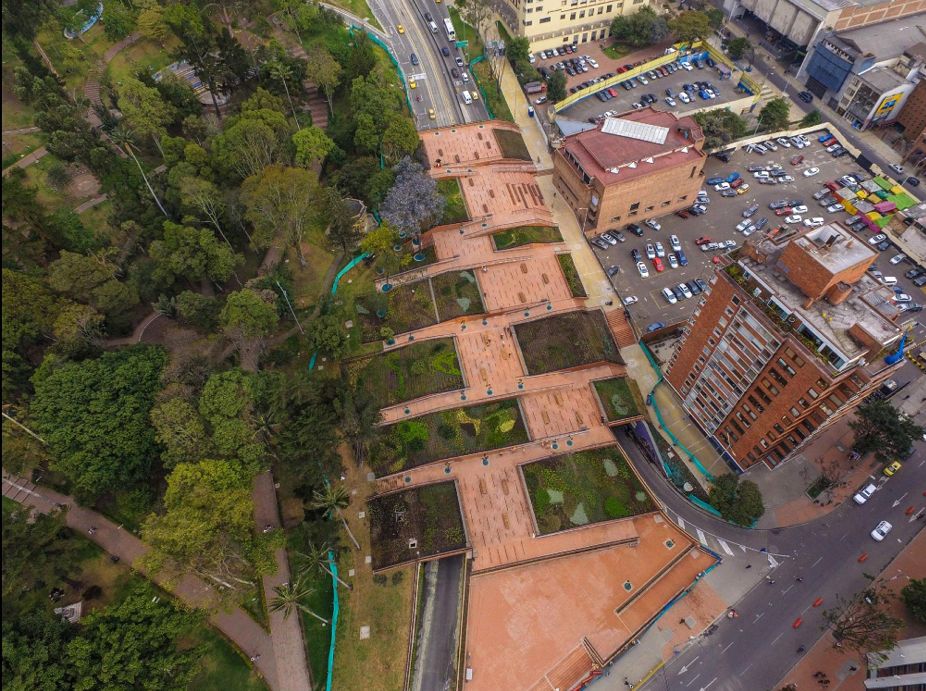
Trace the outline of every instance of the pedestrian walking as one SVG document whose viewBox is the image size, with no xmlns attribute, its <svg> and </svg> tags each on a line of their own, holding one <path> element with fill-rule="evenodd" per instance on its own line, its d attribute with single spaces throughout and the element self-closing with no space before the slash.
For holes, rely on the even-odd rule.
<svg viewBox="0 0 926 691">
<path fill-rule="evenodd" d="M 798 582 L 803 582 L 803 578 L 799 576 L 794 579 Z"/>
<path fill-rule="evenodd" d="M 753 568 L 752 567 L 752 565 L 750 564 L 748 564 L 744 567 L 747 569 Z"/>
</svg>

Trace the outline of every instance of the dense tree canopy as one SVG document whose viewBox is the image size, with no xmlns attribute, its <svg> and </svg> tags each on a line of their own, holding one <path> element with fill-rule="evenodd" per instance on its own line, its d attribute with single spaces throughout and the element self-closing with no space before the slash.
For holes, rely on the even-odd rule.
<svg viewBox="0 0 926 691">
<path fill-rule="evenodd" d="M 749 480 L 740 481 L 739 476 L 728 473 L 715 478 L 709 493 L 710 503 L 719 510 L 723 518 L 743 526 L 751 526 L 757 519 L 763 515 L 765 510 L 761 494 L 757 485 Z"/>
<path fill-rule="evenodd" d="M 777 97 L 768 101 L 759 113 L 759 123 L 766 131 L 777 131 L 787 129 L 790 121 L 790 102 L 782 97 Z"/>
<path fill-rule="evenodd" d="M 874 452 L 877 458 L 882 461 L 889 461 L 899 457 L 904 457 L 909 453 L 913 443 L 924 434 L 924 428 L 918 425 L 912 420 L 898 411 L 888 401 L 868 399 L 857 408 L 855 417 L 849 424 L 855 434 L 854 449 L 860 453 Z"/>
<path fill-rule="evenodd" d="M 54 457 L 53 466 L 65 474 L 80 495 L 94 497 L 111 490 L 131 485 L 147 478 L 152 461 L 158 455 L 153 431 L 148 420 L 162 368 L 166 360 L 164 352 L 157 347 L 139 346 L 105 354 L 98 358 L 76 362 L 61 363 L 52 358 L 46 360 L 33 378 L 36 393 L 31 409 L 38 429 L 48 443 Z"/>
<path fill-rule="evenodd" d="M 243 262 L 243 258 L 216 237 L 212 231 L 206 228 L 195 228 L 168 222 L 164 222 L 164 233 L 162 239 L 152 242 L 148 253 L 155 263 L 153 275 L 159 282 L 168 286 L 181 279 L 192 282 L 197 282 L 207 278 L 218 283 L 223 283 L 231 277 L 236 266 Z"/>
<path fill-rule="evenodd" d="M 619 15 L 612 21 L 610 33 L 617 41 L 635 47 L 641 47 L 661 42 L 668 37 L 669 29 L 665 19 L 660 16 L 651 6 L 644 6 L 632 14 L 626 15 Z"/>
<path fill-rule="evenodd" d="M 704 148 L 709 150 L 720 147 L 745 135 L 747 128 L 747 123 L 742 117 L 726 109 L 718 109 L 699 112 L 693 116 L 701 127 L 705 136 Z"/>
<path fill-rule="evenodd" d="M 422 166 L 406 157 L 394 167 L 395 181 L 381 206 L 382 217 L 398 230 L 413 234 L 419 233 L 435 224 L 441 218 L 446 202 L 437 190 L 436 182 L 424 172 Z"/>
</svg>

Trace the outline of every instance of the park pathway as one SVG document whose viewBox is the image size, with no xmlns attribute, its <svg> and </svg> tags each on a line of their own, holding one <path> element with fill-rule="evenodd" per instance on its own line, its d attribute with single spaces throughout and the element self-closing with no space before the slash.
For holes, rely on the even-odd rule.
<svg viewBox="0 0 926 691">
<path fill-rule="evenodd" d="M 139 561 L 151 548 L 138 538 L 98 513 L 78 505 L 73 498 L 34 484 L 22 478 L 9 474 L 4 470 L 2 474 L 3 495 L 40 513 L 50 513 L 60 508 L 66 508 L 65 519 L 68 526 L 97 544 L 109 554 L 117 557 L 192 607 L 204 609 L 209 613 L 209 621 L 251 659 L 271 689 L 307 689 L 307 686 L 296 687 L 289 684 L 281 684 L 277 670 L 274 646 L 269 635 L 241 608 L 222 605 L 215 590 L 201 579 L 187 573 L 176 582 L 168 582 L 168 573 L 150 574 Z M 92 526 L 97 530 L 91 535 L 87 532 Z"/>
</svg>

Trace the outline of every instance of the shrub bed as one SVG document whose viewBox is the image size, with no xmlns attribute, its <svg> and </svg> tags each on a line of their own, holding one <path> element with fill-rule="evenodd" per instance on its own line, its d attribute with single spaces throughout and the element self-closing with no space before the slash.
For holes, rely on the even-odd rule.
<svg viewBox="0 0 926 691">
<path fill-rule="evenodd" d="M 521 226 L 500 231 L 491 236 L 496 250 L 506 250 L 533 243 L 550 243 L 563 242 L 562 236 L 557 227 L 533 226 Z"/>
<path fill-rule="evenodd" d="M 655 505 L 618 449 L 612 446 L 555 457 L 521 466 L 540 533 L 547 534 L 592 523 L 628 517 L 655 510 Z"/>
<path fill-rule="evenodd" d="M 556 255 L 560 266 L 569 287 L 572 296 L 581 298 L 588 297 L 576 267 L 573 259 L 570 253 L 562 253 Z"/>
<path fill-rule="evenodd" d="M 466 208 L 459 182 L 456 178 L 443 178 L 437 182 L 437 190 L 444 198 L 446 203 L 442 217 L 439 225 L 451 224 L 465 221 L 469 219 L 469 215 Z"/>
<path fill-rule="evenodd" d="M 395 333 L 402 333 L 425 327 L 437 323 L 437 318 L 429 284 L 427 280 L 397 286 L 385 294 L 372 288 L 370 293 L 358 297 L 355 302 L 355 310 L 361 323 L 363 341 L 367 342 L 381 339 L 380 329 L 387 327 Z"/>
<path fill-rule="evenodd" d="M 371 465 L 377 476 L 383 476 L 442 459 L 524 443 L 528 441 L 528 435 L 516 398 L 501 401 L 437 412 L 395 423 L 386 427 L 371 456 Z"/>
<path fill-rule="evenodd" d="M 352 365 L 352 376 L 357 378 L 361 386 L 369 391 L 378 407 L 383 407 L 427 395 L 462 388 L 464 383 L 457 355 L 452 337 L 414 343 L 358 361 Z"/>
<path fill-rule="evenodd" d="M 602 403 L 609 421 L 617 421 L 642 414 L 643 408 L 642 397 L 635 381 L 624 377 L 616 377 L 611 379 L 596 381 L 594 387 Z"/>
<path fill-rule="evenodd" d="M 498 128 L 493 130 L 494 135 L 504 158 L 517 159 L 527 161 L 532 161 L 533 159 L 520 133 L 521 132 Z"/>
<path fill-rule="evenodd" d="M 470 270 L 445 272 L 436 276 L 431 279 L 440 321 L 443 321 L 466 315 L 482 314 L 484 310 L 479 287 L 475 274 Z"/>
<path fill-rule="evenodd" d="M 410 560 L 423 558 L 464 548 L 466 540 L 455 484 L 451 481 L 422 486 L 370 499 L 368 506 L 370 515 L 372 563 L 373 569 L 380 569 Z"/>
<path fill-rule="evenodd" d="M 604 317 L 599 310 L 588 312 L 576 311 L 519 324 L 514 327 L 528 372 L 533 375 L 604 361 L 608 361 L 623 364 Z"/>
</svg>

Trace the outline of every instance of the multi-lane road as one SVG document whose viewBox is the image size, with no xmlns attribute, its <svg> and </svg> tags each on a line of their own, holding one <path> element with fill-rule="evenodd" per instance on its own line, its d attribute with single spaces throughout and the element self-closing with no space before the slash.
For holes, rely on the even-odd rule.
<svg viewBox="0 0 926 691">
<path fill-rule="evenodd" d="M 916 442 L 914 454 L 894 478 L 874 478 L 880 489 L 861 507 L 850 501 L 821 519 L 802 525 L 772 530 L 749 530 L 737 528 L 698 511 L 668 485 L 657 469 L 643 458 L 633 443 L 622 444 L 661 502 L 668 508 L 667 514 L 694 537 L 725 557 L 721 568 L 745 569 L 747 563 L 762 564 L 770 553 L 776 557 L 768 580 L 762 581 L 735 605 L 738 618 L 721 620 L 713 634 L 700 636 L 673 658 L 648 682 L 646 689 L 692 691 L 747 691 L 771 689 L 799 659 L 798 647 L 809 648 L 822 635 L 822 611 L 835 604 L 837 594 L 848 598 L 870 584 L 866 574 L 878 574 L 925 525 L 926 520 L 915 517 L 926 511 L 926 442 Z M 881 519 L 889 521 L 894 528 L 883 542 L 875 542 L 869 534 Z M 619 688 L 616 682 L 601 685 L 601 689 Z M 904 514 L 910 505 L 918 512 L 911 516 Z M 817 598 L 823 598 L 822 606 L 813 607 Z"/>
<path fill-rule="evenodd" d="M 414 79 L 417 88 L 407 90 L 418 130 L 482 120 L 489 118 L 481 99 L 468 105 L 463 103 L 462 92 L 476 90 L 472 79 L 467 83 L 453 77 L 452 70 L 460 71 L 455 62 L 455 57 L 463 57 L 463 53 L 446 36 L 443 20 L 449 16 L 445 4 L 426 0 L 416 3 L 411 0 L 369 0 L 370 7 L 389 37 L 395 56 L 408 80 Z M 426 15 L 430 15 L 437 28 L 436 32 L 431 32 Z M 417 57 L 418 65 L 412 64 L 412 53 Z M 429 109 L 433 110 L 434 120 L 429 115 Z M 405 33 L 400 33 L 399 26 L 403 27 Z M 443 54 L 442 49 L 446 49 L 447 55 Z"/>
</svg>

